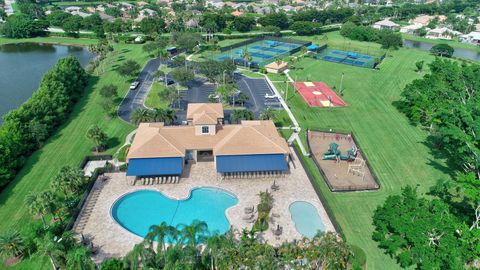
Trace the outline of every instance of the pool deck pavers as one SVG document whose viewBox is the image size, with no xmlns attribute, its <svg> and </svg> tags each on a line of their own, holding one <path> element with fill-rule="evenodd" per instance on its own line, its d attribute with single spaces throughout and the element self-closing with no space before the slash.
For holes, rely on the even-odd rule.
<svg viewBox="0 0 480 270">
<path fill-rule="evenodd" d="M 285 241 L 303 238 L 296 230 L 289 211 L 290 204 L 296 201 L 307 201 L 316 207 L 327 231 L 335 231 L 333 226 L 321 202 L 315 192 L 300 162 L 292 148 L 292 154 L 294 166 L 290 163 L 291 171 L 284 177 L 277 177 L 221 180 L 215 170 L 213 162 L 200 162 L 187 167 L 186 178 L 182 178 L 180 182 L 175 184 L 136 185 L 132 186 L 124 173 L 108 173 L 109 179 L 105 181 L 98 180 L 94 185 L 92 194 L 96 194 L 94 198 L 88 197 L 85 206 L 77 220 L 85 223 L 80 226 L 74 225 L 74 231 L 87 237 L 100 249 L 94 257 L 95 261 L 100 262 L 106 258 L 124 256 L 131 250 L 135 244 L 140 243 L 143 239 L 120 226 L 111 216 L 111 207 L 122 195 L 139 190 L 156 190 L 171 198 L 180 199 L 188 198 L 192 189 L 198 187 L 217 187 L 235 194 L 239 200 L 238 204 L 228 209 L 226 215 L 231 225 L 239 231 L 243 228 L 251 228 L 253 224 L 243 220 L 245 207 L 250 207 L 259 203 L 259 192 L 268 190 L 272 193 L 274 201 L 271 213 L 276 214 L 268 230 L 258 236 L 273 245 L 278 245 Z M 273 234 L 270 228 L 275 228 L 278 224 L 284 228 L 281 236 L 277 237 Z M 279 191 L 272 191 L 271 187 L 274 180 L 279 187 Z"/>
</svg>

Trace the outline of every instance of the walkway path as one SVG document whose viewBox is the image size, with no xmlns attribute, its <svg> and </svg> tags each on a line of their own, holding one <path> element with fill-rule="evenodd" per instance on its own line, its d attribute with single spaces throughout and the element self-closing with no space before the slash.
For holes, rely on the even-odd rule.
<svg viewBox="0 0 480 270">
<path fill-rule="evenodd" d="M 273 83 L 268 77 L 267 75 L 264 75 L 267 82 L 268 82 L 270 86 L 278 97 L 283 107 L 286 111 L 295 127 L 295 131 L 288 140 L 289 145 L 290 144 L 296 140 L 299 146 L 301 151 L 304 156 L 308 156 L 309 155 L 304 146 L 301 140 L 298 135 L 300 133 L 301 129 L 301 128 L 298 122 L 285 101 Z M 285 73 L 290 82 L 293 82 L 292 78 L 289 76 L 288 71 Z"/>
</svg>

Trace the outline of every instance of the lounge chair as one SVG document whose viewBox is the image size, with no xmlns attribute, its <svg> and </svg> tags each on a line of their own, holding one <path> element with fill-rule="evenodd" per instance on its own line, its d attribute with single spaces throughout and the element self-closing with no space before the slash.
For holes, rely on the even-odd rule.
<svg viewBox="0 0 480 270">
<path fill-rule="evenodd" d="M 252 214 L 254 211 L 255 210 L 254 206 L 250 207 L 246 207 L 244 210 L 244 213 L 247 214 Z"/>
</svg>

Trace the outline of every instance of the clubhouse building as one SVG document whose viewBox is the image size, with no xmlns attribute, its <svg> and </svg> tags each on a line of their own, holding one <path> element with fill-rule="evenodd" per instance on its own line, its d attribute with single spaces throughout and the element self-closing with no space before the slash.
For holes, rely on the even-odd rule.
<svg viewBox="0 0 480 270">
<path fill-rule="evenodd" d="M 279 134 L 273 122 L 269 120 L 261 120 L 243 121 L 239 124 L 224 125 L 224 113 L 222 103 L 190 103 L 187 110 L 187 125 L 177 126 L 166 126 L 162 123 L 140 123 L 137 132 L 127 155 L 127 161 L 128 165 L 127 176 L 143 177 L 160 176 L 169 176 L 180 177 L 184 171 L 186 164 L 200 162 L 214 162 L 216 170 L 223 178 L 231 176 L 246 177 L 262 174 L 283 174 L 289 171 L 289 148 L 286 142 Z"/>
</svg>

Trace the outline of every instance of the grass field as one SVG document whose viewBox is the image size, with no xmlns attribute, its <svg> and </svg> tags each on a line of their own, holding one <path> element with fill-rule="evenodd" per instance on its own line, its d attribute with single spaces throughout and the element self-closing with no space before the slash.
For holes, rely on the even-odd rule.
<svg viewBox="0 0 480 270">
<path fill-rule="evenodd" d="M 21 230 L 34 221 L 23 204 L 24 198 L 29 192 L 47 189 L 53 176 L 57 173 L 62 166 L 69 165 L 78 166 L 85 156 L 91 154 L 92 142 L 85 137 L 87 129 L 94 124 L 98 124 L 110 137 L 108 153 L 113 153 L 118 146 L 122 144 L 127 134 L 135 128 L 117 118 L 112 120 L 106 120 L 100 103 L 102 98 L 99 94 L 99 89 L 105 84 L 116 84 L 119 88 L 119 94 L 122 98 L 128 89 L 129 82 L 113 70 L 126 59 L 133 59 L 142 64 L 146 62 L 148 57 L 142 50 L 141 45 L 115 45 L 115 50 L 107 59 L 109 64 L 106 72 L 99 77 L 93 77 L 83 97 L 75 107 L 68 120 L 48 141 L 43 148 L 33 154 L 28 160 L 13 182 L 4 189 L 0 194 L 0 227 L 2 232 L 13 229 Z M 52 267 L 45 257 L 34 256 L 23 261 L 13 268 L 18 269 L 48 269 Z"/>
<path fill-rule="evenodd" d="M 149 107 L 150 108 L 166 108 L 170 107 L 168 101 L 164 100 L 163 100 L 159 97 L 159 93 L 160 93 L 166 89 L 165 85 L 157 82 L 154 82 L 150 91 L 145 101 L 145 106 Z"/>
<path fill-rule="evenodd" d="M 383 254 L 383 252 L 372 239 L 372 215 L 377 206 L 382 203 L 388 195 L 399 193 L 401 188 L 407 185 L 418 186 L 419 192 L 424 193 L 440 179 L 449 179 L 449 170 L 441 160 L 436 159 L 424 143 L 427 134 L 418 128 L 410 125 L 406 117 L 393 106 L 392 102 L 399 100 L 401 91 L 407 83 L 421 76 L 414 71 L 416 61 L 421 59 L 428 62 L 434 59 L 426 52 L 412 49 L 402 49 L 391 52 L 380 66 L 380 70 L 367 69 L 305 58 L 298 63 L 298 69 L 292 70 L 291 75 L 299 80 L 323 81 L 339 89 L 341 73 L 345 74 L 343 83 L 345 91 L 344 100 L 350 105 L 345 108 L 320 109 L 308 107 L 296 92 L 290 91 L 288 103 L 303 129 L 302 134 L 305 143 L 305 129 L 328 129 L 353 131 L 358 140 L 360 147 L 367 157 L 380 181 L 381 190 L 372 192 L 340 193 L 331 193 L 319 173 L 312 159 L 305 158 L 308 169 L 313 173 L 316 183 L 321 189 L 346 236 L 348 243 L 362 247 L 366 253 L 368 269 L 396 269 L 400 268 L 395 261 Z M 338 33 L 329 33 L 328 42 L 334 44 L 343 44 L 342 38 L 338 39 Z M 351 41 L 352 46 L 374 47 L 377 45 Z M 278 90 L 286 87 L 283 83 L 277 83 Z"/>
<path fill-rule="evenodd" d="M 89 45 L 98 43 L 97 39 L 76 38 L 60 37 L 40 37 L 20 39 L 14 39 L 10 38 L 0 37 L 0 45 L 3 44 L 7 44 L 27 42 L 36 43 L 42 43 L 57 44 L 77 46 L 87 46 Z"/>
</svg>

